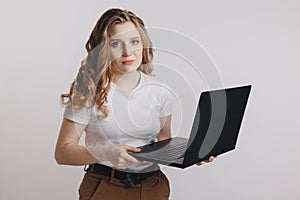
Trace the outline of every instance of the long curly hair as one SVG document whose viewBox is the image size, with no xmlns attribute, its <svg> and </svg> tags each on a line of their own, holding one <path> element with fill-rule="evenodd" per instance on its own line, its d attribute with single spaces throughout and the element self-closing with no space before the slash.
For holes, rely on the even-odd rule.
<svg viewBox="0 0 300 200">
<path fill-rule="evenodd" d="M 102 112 L 102 117 L 107 117 L 109 112 L 106 106 L 108 93 L 110 89 L 112 81 L 114 77 L 114 71 L 111 65 L 112 61 L 108 49 L 108 41 L 110 32 L 115 25 L 126 22 L 132 22 L 136 27 L 140 34 L 143 46 L 142 55 L 142 62 L 138 69 L 139 70 L 147 74 L 151 74 L 153 70 L 152 64 L 153 52 L 152 43 L 148 35 L 143 21 L 133 13 L 129 11 L 115 8 L 106 11 L 97 22 L 85 46 L 88 53 L 88 56 L 82 61 L 81 66 L 74 81 L 72 83 L 68 94 L 61 94 L 61 101 L 63 105 L 67 107 L 71 106 L 75 109 L 79 110 L 83 108 L 90 108 L 97 104 L 97 108 Z"/>
</svg>

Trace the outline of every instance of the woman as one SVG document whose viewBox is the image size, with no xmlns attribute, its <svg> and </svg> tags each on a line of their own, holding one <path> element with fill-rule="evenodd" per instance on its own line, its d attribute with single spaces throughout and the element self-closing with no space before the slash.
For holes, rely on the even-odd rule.
<svg viewBox="0 0 300 200">
<path fill-rule="evenodd" d="M 153 52 L 152 44 L 141 19 L 130 11 L 118 9 L 110 9 L 103 14 L 96 24 L 85 47 L 88 53 L 87 58 L 83 61 L 76 78 L 72 84 L 69 93 L 61 96 L 63 103 L 66 107 L 56 147 L 55 158 L 58 163 L 64 165 L 89 165 L 79 189 L 79 199 L 83 200 L 88 199 L 144 199 L 168 199 L 170 192 L 168 179 L 159 169 L 157 165 L 146 162 L 140 162 L 126 152 L 139 152 L 138 146 L 144 145 L 156 140 L 160 141 L 171 137 L 171 96 L 164 84 L 151 76 Z M 79 140 L 84 131 L 86 133 L 85 140 L 86 146 L 79 145 Z"/>
</svg>

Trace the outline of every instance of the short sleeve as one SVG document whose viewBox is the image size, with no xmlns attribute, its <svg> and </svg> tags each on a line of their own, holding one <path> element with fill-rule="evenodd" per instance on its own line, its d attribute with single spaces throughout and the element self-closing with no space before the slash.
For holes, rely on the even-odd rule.
<svg viewBox="0 0 300 200">
<path fill-rule="evenodd" d="M 162 87 L 161 94 L 161 106 L 160 110 L 159 117 L 164 117 L 168 116 L 172 114 L 172 95 L 171 91 L 167 86 L 163 85 Z"/>
<path fill-rule="evenodd" d="M 74 109 L 71 107 L 66 107 L 64 111 L 63 117 L 75 122 L 86 125 L 88 124 L 90 117 L 90 109 L 83 108 L 83 109 L 78 110 Z"/>
</svg>

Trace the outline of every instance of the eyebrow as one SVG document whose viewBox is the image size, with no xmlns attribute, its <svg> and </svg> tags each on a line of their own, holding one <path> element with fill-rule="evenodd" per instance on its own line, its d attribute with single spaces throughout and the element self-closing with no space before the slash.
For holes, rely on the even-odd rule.
<svg viewBox="0 0 300 200">
<path fill-rule="evenodd" d="M 134 36 L 134 37 L 129 38 L 130 40 L 135 39 L 140 39 L 142 37 L 138 36 Z M 116 40 L 123 40 L 120 38 L 110 38 L 109 40 L 111 41 Z"/>
</svg>

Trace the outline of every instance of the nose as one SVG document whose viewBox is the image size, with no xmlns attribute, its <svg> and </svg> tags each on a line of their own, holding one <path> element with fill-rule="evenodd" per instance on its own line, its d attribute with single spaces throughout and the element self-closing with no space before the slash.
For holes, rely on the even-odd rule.
<svg viewBox="0 0 300 200">
<path fill-rule="evenodd" d="M 125 44 L 124 43 L 123 48 L 122 56 L 126 57 L 131 55 L 131 50 L 129 46 L 127 45 L 129 44 Z"/>
</svg>

